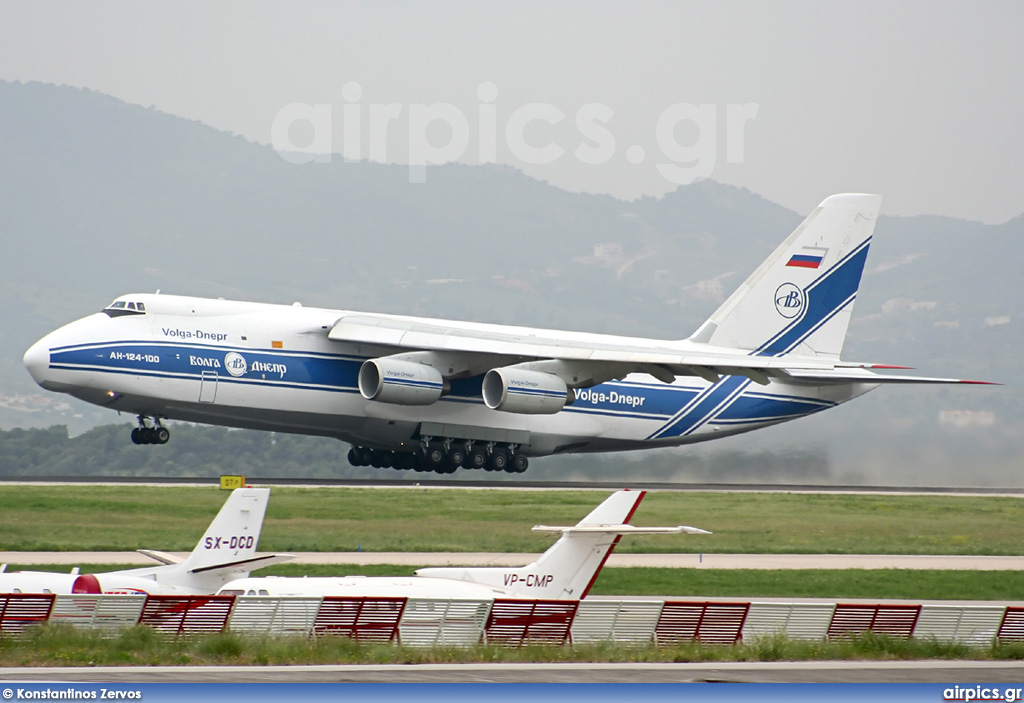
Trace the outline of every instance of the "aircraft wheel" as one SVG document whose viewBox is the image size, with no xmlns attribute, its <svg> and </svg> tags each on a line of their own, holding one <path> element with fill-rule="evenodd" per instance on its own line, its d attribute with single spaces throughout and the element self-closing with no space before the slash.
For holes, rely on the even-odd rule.
<svg viewBox="0 0 1024 703">
<path fill-rule="evenodd" d="M 382 459 L 382 452 L 375 450 L 370 450 L 370 456 L 369 465 L 375 468 L 383 468 Z"/>
<path fill-rule="evenodd" d="M 409 468 L 418 472 L 427 471 L 429 468 L 426 463 L 426 455 L 424 450 L 420 449 L 409 454 L 410 460 L 410 464 Z"/>
<path fill-rule="evenodd" d="M 140 428 L 137 427 L 132 429 L 131 434 L 131 440 L 134 444 L 139 445 L 143 443 L 141 436 Z"/>
<path fill-rule="evenodd" d="M 396 469 L 403 470 L 409 470 L 414 468 L 418 462 L 417 461 L 417 456 L 412 453 L 402 452 L 404 453 L 396 453 L 394 465 Z"/>
<path fill-rule="evenodd" d="M 466 454 L 465 467 L 469 469 L 481 469 L 486 466 L 488 458 L 485 447 L 480 446 L 471 448 Z"/>
<path fill-rule="evenodd" d="M 383 451 L 380 454 L 379 465 L 380 463 L 380 468 L 392 468 L 395 464 L 395 460 L 396 458 L 393 452 Z"/>
<path fill-rule="evenodd" d="M 493 471 L 505 471 L 510 462 L 508 451 L 503 448 L 495 448 L 492 452 L 489 463 L 490 469 Z"/>
<path fill-rule="evenodd" d="M 155 432 L 154 428 L 150 428 L 140 428 L 140 437 L 143 444 L 155 444 Z"/>
<path fill-rule="evenodd" d="M 170 435 L 169 430 L 163 427 L 155 428 L 154 435 L 155 443 L 162 445 L 168 443 Z"/>
<path fill-rule="evenodd" d="M 516 453 L 513 457 L 511 463 L 511 471 L 515 473 L 523 473 L 528 469 L 529 463 L 528 458 L 522 454 Z"/>
<path fill-rule="evenodd" d="M 440 443 L 433 443 L 435 444 L 430 444 L 425 453 L 425 464 L 428 470 L 432 470 L 443 462 L 445 458 L 445 451 L 443 447 Z"/>
<path fill-rule="evenodd" d="M 455 469 L 463 466 L 466 458 L 466 452 L 461 446 L 455 445 L 450 448 L 447 457 L 447 464 Z"/>
<path fill-rule="evenodd" d="M 362 465 L 360 459 L 361 459 L 360 454 L 357 448 L 353 446 L 349 451 L 347 455 L 347 458 L 351 466 L 358 467 Z"/>
</svg>

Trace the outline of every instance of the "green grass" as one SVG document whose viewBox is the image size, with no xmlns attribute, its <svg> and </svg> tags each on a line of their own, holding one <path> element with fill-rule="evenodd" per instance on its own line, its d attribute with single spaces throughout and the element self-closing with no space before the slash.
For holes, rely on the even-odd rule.
<svg viewBox="0 0 1024 703">
<path fill-rule="evenodd" d="M 620 552 L 959 554 L 1017 555 L 1024 543 L 1024 499 L 1003 497 L 675 492 L 650 492 L 632 521 L 639 525 L 691 524 L 715 532 L 709 536 L 637 536 L 622 540 Z M 608 494 L 603 491 L 482 490 L 417 488 L 274 487 L 259 548 L 265 551 L 390 551 L 541 552 L 551 543 L 553 537 L 530 532 L 532 524 L 575 524 Z M 227 496 L 214 487 L 150 486 L 3 486 L 0 490 L 0 551 L 122 551 L 145 547 L 169 551 L 190 551 Z"/>
<path fill-rule="evenodd" d="M 987 600 L 1004 602 L 1024 600 L 1024 571 L 957 571 L 882 569 L 876 570 L 732 570 L 677 568 L 623 568 L 607 567 L 602 570 L 591 591 L 591 595 L 616 596 L 700 597 L 719 599 L 796 598 L 945 600 Z M 254 572 L 253 576 L 328 576 L 351 575 L 376 576 L 407 576 L 420 566 L 388 565 L 319 564 L 315 565 L 281 564 Z M 68 573 L 69 566 L 10 564 L 8 570 L 27 569 Z M 82 564 L 82 573 L 96 573 L 126 568 L 122 565 Z"/>
<path fill-rule="evenodd" d="M 68 625 L 48 625 L 30 630 L 21 636 L 0 638 L 0 667 L 41 666 L 228 665 L 480 663 L 507 662 L 675 662 L 834 660 L 879 660 L 959 659 L 1024 660 L 1024 647 L 1018 644 L 978 647 L 928 640 L 901 640 L 871 633 L 844 641 L 794 641 L 776 635 L 729 647 L 705 645 L 689 642 L 674 646 L 626 646 L 607 643 L 509 648 L 487 646 L 415 648 L 391 644 L 363 644 L 344 638 L 254 637 L 231 633 L 168 638 L 146 627 L 131 627 L 113 635 L 89 630 L 76 630 Z"/>
<path fill-rule="evenodd" d="M 639 525 L 691 524 L 715 531 L 711 536 L 645 536 L 624 539 L 617 549 L 628 552 L 973 554 L 1017 555 L 1024 540 L 1024 502 L 1017 498 L 983 497 L 651 492 L 632 521 Z M 770 637 L 729 648 L 692 643 L 661 648 L 604 644 L 506 649 L 493 647 L 427 648 L 362 644 L 340 638 L 244 637 L 234 633 L 169 639 L 147 628 L 131 628 L 113 636 L 48 624 L 21 637 L 0 637 L 0 666 L 77 665 L 398 663 L 529 661 L 579 662 L 746 661 L 829 659 L 1024 659 L 1024 645 L 973 648 L 930 640 L 895 640 L 871 634 L 845 642 L 809 642 Z M 602 491 L 549 491 L 274 487 L 260 545 L 261 551 L 435 551 L 542 552 L 553 538 L 529 532 L 532 524 L 575 524 L 607 495 Z M 0 551 L 132 550 L 143 547 L 172 551 L 190 551 L 227 496 L 214 487 L 2 486 L 0 493 Z M 884 570 L 751 570 L 606 568 L 595 583 L 593 595 L 701 596 L 714 599 L 805 598 L 1024 600 L 1024 572 Z M 282 565 L 257 572 L 262 575 L 409 574 L 417 567 L 392 565 Z M 86 564 L 82 572 L 124 569 L 116 565 Z"/>
</svg>

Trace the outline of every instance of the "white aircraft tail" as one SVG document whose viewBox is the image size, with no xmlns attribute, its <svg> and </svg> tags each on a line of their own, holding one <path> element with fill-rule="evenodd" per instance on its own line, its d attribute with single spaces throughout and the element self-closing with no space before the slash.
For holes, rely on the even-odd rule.
<svg viewBox="0 0 1024 703">
<path fill-rule="evenodd" d="M 880 195 L 840 194 L 826 198 L 782 244 L 750 276 L 691 337 L 690 341 L 737 349 L 768 356 L 796 355 L 839 360 L 881 202 Z"/>
<path fill-rule="evenodd" d="M 188 558 L 183 561 L 159 566 L 82 576 L 75 585 L 76 592 L 100 593 L 141 591 L 149 593 L 214 593 L 225 583 L 233 579 L 247 577 L 251 570 L 293 559 L 294 555 L 280 554 L 257 555 L 256 550 L 270 494 L 270 488 L 238 488 L 232 492 Z M 174 560 L 173 556 L 147 550 L 139 550 L 164 562 Z"/>
<path fill-rule="evenodd" d="M 637 527 L 627 524 L 647 492 L 622 490 L 614 493 L 577 524 L 571 527 L 534 526 L 534 531 L 559 532 L 563 536 L 532 564 L 519 568 L 485 567 L 441 567 L 416 570 L 417 577 L 445 578 L 488 585 L 513 597 L 524 597 L 540 599 L 581 599 L 586 596 L 608 556 L 623 534 L 671 533 L 711 534 L 703 530 L 687 526 L 669 527 Z"/>
</svg>

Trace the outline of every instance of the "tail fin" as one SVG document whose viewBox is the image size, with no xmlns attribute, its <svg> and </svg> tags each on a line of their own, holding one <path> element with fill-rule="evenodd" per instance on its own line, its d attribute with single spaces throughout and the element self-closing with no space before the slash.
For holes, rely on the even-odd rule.
<svg viewBox="0 0 1024 703">
<path fill-rule="evenodd" d="M 694 342 L 749 351 L 768 356 L 792 354 L 839 360 L 881 202 L 879 195 L 841 194 L 826 198 L 782 244 L 753 273 L 689 339 Z"/>
<path fill-rule="evenodd" d="M 182 564 L 190 571 L 203 570 L 213 565 L 243 560 L 255 555 L 270 494 L 270 488 L 238 488 L 232 492 L 190 555 Z"/>
<path fill-rule="evenodd" d="M 626 524 L 647 492 L 634 492 L 623 490 L 613 494 L 573 527 L 534 526 L 533 530 L 561 532 L 559 540 L 532 564 L 519 568 L 484 567 L 476 568 L 443 567 L 418 569 L 417 576 L 468 581 L 491 586 L 514 597 L 565 599 L 581 599 L 586 596 L 608 556 L 623 534 L 664 533 L 682 533 L 711 534 L 705 531 L 690 527 L 636 527 Z"/>
<path fill-rule="evenodd" d="M 256 551 L 270 494 L 270 488 L 238 488 L 232 492 L 188 558 L 179 563 L 94 575 L 99 579 L 98 592 L 109 592 L 114 589 L 130 589 L 152 593 L 214 593 L 225 583 L 236 578 L 246 578 L 251 570 L 293 559 L 294 555 L 280 554 L 257 555 Z M 159 562 L 174 558 L 157 552 Z M 142 580 L 156 583 L 148 587 Z"/>
</svg>

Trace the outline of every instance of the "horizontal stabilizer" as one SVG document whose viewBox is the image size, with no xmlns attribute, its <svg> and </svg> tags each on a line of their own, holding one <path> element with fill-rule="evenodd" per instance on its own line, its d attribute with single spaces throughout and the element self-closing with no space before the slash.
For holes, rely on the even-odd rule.
<svg viewBox="0 0 1024 703">
<path fill-rule="evenodd" d="M 168 565 L 181 563 L 184 560 L 180 557 L 164 552 L 156 550 L 144 549 L 137 549 L 137 553 L 144 555 L 162 564 Z"/>
<path fill-rule="evenodd" d="M 628 524 L 618 525 L 593 525 L 559 526 L 536 525 L 531 529 L 536 532 L 552 532 L 565 534 L 582 533 L 599 533 L 617 535 L 650 534 L 713 534 L 712 532 L 689 526 L 659 527 L 651 527 L 635 526 Z"/>
<path fill-rule="evenodd" d="M 287 554 L 271 554 L 251 557 L 234 561 L 217 564 L 212 564 L 189 570 L 188 573 L 194 574 L 203 573 L 211 573 L 223 570 L 229 570 L 231 571 L 240 569 L 251 570 L 289 561 L 295 559 L 297 555 Z"/>
</svg>

